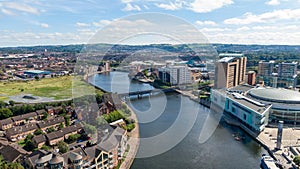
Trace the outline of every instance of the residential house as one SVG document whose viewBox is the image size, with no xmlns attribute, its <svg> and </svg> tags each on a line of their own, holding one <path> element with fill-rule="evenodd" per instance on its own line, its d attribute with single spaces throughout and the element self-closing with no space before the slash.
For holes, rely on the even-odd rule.
<svg viewBox="0 0 300 169">
<path fill-rule="evenodd" d="M 10 162 L 19 162 L 23 161 L 25 155 L 26 157 L 27 153 L 27 152 L 18 145 L 1 145 L 0 149 L 0 153 L 3 157 L 5 161 Z"/>
<path fill-rule="evenodd" d="M 0 120 L 0 124 L 1 130 L 6 130 L 13 127 L 13 120 L 12 122 L 11 118 L 7 118 L 7 119 Z"/>
<path fill-rule="evenodd" d="M 46 110 L 44 109 L 40 109 L 42 110 L 38 110 L 36 111 L 37 117 L 37 119 L 42 120 L 44 116 L 44 115 L 46 112 Z"/>
<path fill-rule="evenodd" d="M 33 138 L 34 145 L 39 148 L 41 148 L 44 144 L 45 146 L 46 141 L 46 137 L 42 134 L 35 136 Z"/>
<path fill-rule="evenodd" d="M 56 117 L 58 118 L 51 119 L 37 123 L 37 124 L 41 130 L 45 131 L 47 129 L 52 127 L 55 128 L 60 125 L 60 124 L 65 122 L 65 121 L 64 117 L 60 116 L 62 117 Z"/>
<path fill-rule="evenodd" d="M 77 123 L 77 124 L 66 127 L 62 129 L 62 130 L 64 134 L 64 138 L 67 139 L 68 139 L 68 138 L 70 135 L 79 133 L 82 129 L 83 128 L 81 124 L 79 123 Z"/>
<path fill-rule="evenodd" d="M 6 130 L 6 136 L 9 140 L 14 141 L 21 140 L 19 139 L 24 139 L 28 134 L 32 133 L 37 129 L 37 125 L 35 123 L 31 123 L 23 126 L 19 126 Z"/>
<path fill-rule="evenodd" d="M 57 107 L 50 106 L 46 106 L 46 111 L 47 111 L 49 115 L 59 114 L 60 112 L 63 108 L 61 106 Z"/>
<path fill-rule="evenodd" d="M 46 137 L 49 145 L 51 146 L 55 145 L 60 141 L 64 141 L 64 132 L 61 130 L 58 131 L 46 134 Z"/>
<path fill-rule="evenodd" d="M 30 113 L 24 114 L 12 117 L 12 119 L 14 123 L 15 126 L 23 125 L 28 121 L 34 119 L 36 119 L 37 115 L 36 112 L 32 112 Z"/>
</svg>

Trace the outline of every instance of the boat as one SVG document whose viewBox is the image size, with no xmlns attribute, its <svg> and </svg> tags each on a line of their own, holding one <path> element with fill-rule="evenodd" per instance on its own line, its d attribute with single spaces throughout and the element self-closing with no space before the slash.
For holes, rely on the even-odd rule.
<svg viewBox="0 0 300 169">
<path fill-rule="evenodd" d="M 261 168 L 264 169 L 279 169 L 279 168 L 276 164 L 273 158 L 265 154 L 263 154 L 261 160 Z"/>
</svg>

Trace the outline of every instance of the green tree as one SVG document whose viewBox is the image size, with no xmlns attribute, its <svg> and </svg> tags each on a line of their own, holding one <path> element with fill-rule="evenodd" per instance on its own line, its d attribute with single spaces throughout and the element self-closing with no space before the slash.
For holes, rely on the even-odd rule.
<svg viewBox="0 0 300 169">
<path fill-rule="evenodd" d="M 300 156 L 296 156 L 293 160 L 293 161 L 296 165 L 300 166 Z"/>
<path fill-rule="evenodd" d="M 35 149 L 36 148 L 32 140 L 28 140 L 27 142 L 26 140 L 26 143 L 24 147 L 25 150 L 27 151 L 31 151 Z"/>
<path fill-rule="evenodd" d="M 58 128 L 60 131 L 63 127 L 64 129 L 64 124 L 62 123 L 61 122 Z"/>
<path fill-rule="evenodd" d="M 72 143 L 78 140 L 81 136 L 80 134 L 73 134 L 69 136 L 67 140 L 68 143 Z"/>
<path fill-rule="evenodd" d="M 65 153 L 69 150 L 68 145 L 68 144 L 62 141 L 59 141 L 58 144 L 58 148 L 60 153 L 64 154 Z"/>
<path fill-rule="evenodd" d="M 47 119 L 49 115 L 47 112 L 44 112 L 43 115 L 43 120 L 47 120 Z"/>
<path fill-rule="evenodd" d="M 13 116 L 13 114 L 11 110 L 7 108 L 1 108 L 0 111 L 0 119 L 3 119 Z"/>
<path fill-rule="evenodd" d="M 9 101 L 9 105 L 14 106 L 15 105 L 15 101 L 11 100 Z"/>
<path fill-rule="evenodd" d="M 70 117 L 69 116 L 65 116 L 65 120 L 66 126 L 70 126 Z"/>
<path fill-rule="evenodd" d="M 56 130 L 52 127 L 51 127 L 47 129 L 47 132 L 50 133 L 55 131 Z"/>
<path fill-rule="evenodd" d="M 44 145 L 40 148 L 43 150 L 44 150 L 48 151 L 50 148 L 48 146 Z"/>
<path fill-rule="evenodd" d="M 0 101 L 0 108 L 5 108 L 3 107 L 7 106 L 7 103 L 3 102 L 5 101 Z"/>
<path fill-rule="evenodd" d="M 104 118 L 103 116 L 99 116 L 96 118 L 96 122 L 98 126 L 102 125 L 107 124 L 107 122 Z"/>
<path fill-rule="evenodd" d="M 43 133 L 43 131 L 42 130 L 38 128 L 38 130 L 37 128 L 34 132 L 34 135 L 39 135 Z"/>
<path fill-rule="evenodd" d="M 84 131 L 88 134 L 95 134 L 97 131 L 96 127 L 92 125 L 88 124 L 84 124 Z"/>
</svg>

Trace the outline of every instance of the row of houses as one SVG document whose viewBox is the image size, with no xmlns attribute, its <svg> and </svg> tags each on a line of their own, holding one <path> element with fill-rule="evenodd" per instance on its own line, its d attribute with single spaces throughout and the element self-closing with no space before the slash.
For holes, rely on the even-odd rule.
<svg viewBox="0 0 300 169">
<path fill-rule="evenodd" d="M 36 129 L 40 128 L 41 130 L 45 131 L 49 128 L 57 128 L 60 124 L 64 124 L 65 122 L 65 121 L 64 117 L 60 117 L 62 116 L 58 117 L 44 121 L 42 121 L 35 123 L 30 123 L 25 125 L 13 127 L 14 128 L 10 128 L 5 131 L 6 135 L 6 136 L 9 140 L 14 141 L 20 140 L 25 138 L 28 134 L 33 133 Z"/>
<path fill-rule="evenodd" d="M 20 115 L 5 119 L 1 120 L 0 121 L 0 129 L 4 131 L 15 126 L 20 126 L 25 124 L 30 121 L 35 120 L 42 120 L 43 116 L 44 118 L 45 113 L 47 113 L 50 115 L 52 115 L 59 114 L 63 108 L 61 106 L 57 107 L 47 106 L 46 107 L 45 109 L 38 110 L 34 112 L 29 113 Z M 65 109 L 67 113 L 70 113 L 74 111 L 71 107 L 72 106 L 67 106 Z"/>
<path fill-rule="evenodd" d="M 47 144 L 51 146 L 56 145 L 59 141 L 63 141 L 68 139 L 70 135 L 80 133 L 83 128 L 81 124 L 79 123 L 77 123 L 77 124 L 69 126 L 57 131 L 49 133 L 45 135 L 41 134 L 33 137 L 33 141 L 36 147 L 40 148 L 47 143 Z"/>
</svg>

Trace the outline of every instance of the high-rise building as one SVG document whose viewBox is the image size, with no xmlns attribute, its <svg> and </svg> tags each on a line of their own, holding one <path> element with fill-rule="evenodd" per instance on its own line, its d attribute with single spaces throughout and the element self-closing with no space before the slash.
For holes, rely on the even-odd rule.
<svg viewBox="0 0 300 169">
<path fill-rule="evenodd" d="M 176 85 L 187 84 L 191 83 L 191 73 L 187 66 L 180 66 L 166 65 L 168 66 L 159 69 L 159 78 L 165 83 L 169 83 L 172 85 Z"/>
<path fill-rule="evenodd" d="M 297 62 L 287 63 L 282 62 L 277 65 L 276 66 L 274 61 L 264 62 L 266 61 L 260 61 L 258 67 L 258 81 L 262 82 L 263 81 L 265 86 L 270 86 L 275 88 L 279 87 L 290 88 L 290 87 L 294 88 L 296 87 L 297 79 L 297 67 L 298 63 Z"/>
<path fill-rule="evenodd" d="M 248 79 L 247 83 L 250 85 L 254 86 L 256 83 L 256 75 L 255 71 L 249 71 L 248 74 L 248 78 L 246 79 Z"/>
<path fill-rule="evenodd" d="M 220 54 L 221 59 L 216 63 L 215 78 L 215 88 L 229 88 L 242 84 L 244 84 L 246 80 L 246 66 L 247 58 L 242 54 Z"/>
<path fill-rule="evenodd" d="M 271 76 L 274 71 L 275 65 L 275 61 L 270 61 L 268 62 L 264 61 L 260 61 L 258 67 L 258 76 Z"/>
<path fill-rule="evenodd" d="M 297 67 L 298 63 L 296 62 L 289 63 L 281 62 L 283 63 L 279 63 L 278 68 L 278 76 L 281 77 L 293 78 L 294 77 L 297 75 Z"/>
</svg>

